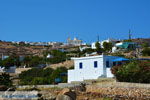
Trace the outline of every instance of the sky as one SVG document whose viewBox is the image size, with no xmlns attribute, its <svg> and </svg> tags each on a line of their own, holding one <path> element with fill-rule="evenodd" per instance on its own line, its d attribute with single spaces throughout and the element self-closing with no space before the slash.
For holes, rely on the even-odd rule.
<svg viewBox="0 0 150 100">
<path fill-rule="evenodd" d="M 45 42 L 54 41 L 61 42 L 65 42 L 68 37 L 72 38 L 76 37 L 83 40 L 83 41 L 88 43 L 92 42 L 97 41 L 97 35 L 102 40 L 110 38 L 119 39 L 128 39 L 128 32 L 130 28 L 131 30 L 132 38 L 150 38 L 150 0 L 0 0 L 0 40 L 11 41 L 27 41 L 40 42 L 38 41 Z"/>
</svg>

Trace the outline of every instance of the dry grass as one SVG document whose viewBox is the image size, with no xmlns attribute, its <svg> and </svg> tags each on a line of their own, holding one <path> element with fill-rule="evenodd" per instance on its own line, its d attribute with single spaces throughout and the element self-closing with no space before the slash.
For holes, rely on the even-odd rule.
<svg viewBox="0 0 150 100">
<path fill-rule="evenodd" d="M 55 69 L 59 67 L 64 67 L 69 68 L 73 66 L 74 64 L 72 60 L 69 60 L 65 61 L 61 63 L 56 64 L 52 64 L 49 66 L 45 68 L 51 68 Z"/>
<path fill-rule="evenodd" d="M 16 68 L 16 74 L 20 74 L 21 72 L 26 71 L 32 68 Z"/>
</svg>

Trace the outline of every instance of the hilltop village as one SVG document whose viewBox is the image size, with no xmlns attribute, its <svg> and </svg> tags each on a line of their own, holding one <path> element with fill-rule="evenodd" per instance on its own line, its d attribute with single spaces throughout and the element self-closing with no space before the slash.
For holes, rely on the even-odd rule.
<svg viewBox="0 0 150 100">
<path fill-rule="evenodd" d="M 61 87 L 73 87 L 78 84 L 80 88 L 85 88 L 85 84 L 91 84 L 95 83 L 99 80 L 120 82 L 139 83 L 150 83 L 150 38 L 141 38 L 131 39 L 131 38 L 123 40 L 113 39 L 109 38 L 105 40 L 99 41 L 100 40 L 94 41 L 90 44 L 85 43 L 81 40 L 77 38 L 72 39 L 68 38 L 66 43 L 58 42 L 27 42 L 23 41 L 17 42 L 11 41 L 0 41 L 0 85 L 2 85 L 1 90 L 6 90 L 10 87 L 14 86 L 18 88 L 22 86 L 39 85 L 48 85 L 53 86 L 57 85 Z M 81 99 L 83 95 L 79 94 Z M 90 100 L 92 97 L 86 97 Z M 116 98 L 114 97 L 108 97 L 109 98 Z M 52 98 L 48 100 L 53 100 Z M 36 87 L 31 87 L 34 88 Z M 67 90 L 70 91 L 72 90 Z M 75 99 L 70 99 L 73 100 Z"/>
</svg>

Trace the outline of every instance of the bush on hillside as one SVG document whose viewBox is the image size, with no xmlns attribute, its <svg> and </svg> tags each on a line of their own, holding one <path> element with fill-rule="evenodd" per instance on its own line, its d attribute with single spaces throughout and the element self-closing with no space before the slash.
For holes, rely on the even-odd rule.
<svg viewBox="0 0 150 100">
<path fill-rule="evenodd" d="M 150 61 L 134 61 L 132 62 L 131 62 L 125 65 L 120 66 L 116 66 L 112 67 L 112 68 L 111 70 L 114 75 L 118 81 L 123 82 L 128 82 L 143 83 L 150 83 Z"/>
<path fill-rule="evenodd" d="M 12 82 L 10 78 L 10 75 L 5 73 L 2 73 L 0 76 L 0 85 L 11 86 L 12 86 Z"/>
<path fill-rule="evenodd" d="M 53 57 L 51 58 L 47 58 L 46 61 L 47 62 L 51 64 L 54 64 L 62 62 L 66 60 L 67 58 L 66 53 L 64 52 L 62 52 L 58 50 L 53 50 L 49 52 Z M 47 52 L 47 54 L 48 54 L 48 53 Z"/>
<path fill-rule="evenodd" d="M 105 53 L 106 52 L 110 52 L 112 50 L 113 44 L 110 42 L 104 42 L 103 45 Z"/>
<path fill-rule="evenodd" d="M 32 68 L 32 69 L 25 71 L 20 74 L 19 75 L 20 80 L 20 84 L 27 85 L 34 85 L 39 84 L 37 85 L 44 84 L 50 84 L 51 83 L 50 80 L 50 76 L 53 71 L 53 69 L 49 68 L 45 69 L 39 68 Z"/>
<path fill-rule="evenodd" d="M 99 54 L 101 54 L 103 52 L 103 48 L 102 50 L 100 43 L 97 41 L 95 44 L 96 49 L 94 50 Z"/>
<path fill-rule="evenodd" d="M 44 64 L 45 63 L 42 57 L 36 56 L 26 56 L 22 62 L 23 65 L 26 65 L 26 67 L 36 67 L 40 64 Z"/>
<path fill-rule="evenodd" d="M 61 68 L 56 68 L 58 69 L 54 70 L 51 68 L 44 69 L 40 68 L 33 68 L 27 71 L 22 72 L 19 76 L 20 80 L 20 84 L 23 85 L 43 85 L 56 83 L 55 80 L 56 78 L 60 78 L 61 80 L 61 82 L 67 82 L 67 75 L 62 75 L 60 74 L 67 73 L 67 69 L 64 67 L 59 67 Z"/>
<path fill-rule="evenodd" d="M 1 58 L 0 62 L 0 66 L 2 66 L 6 68 L 8 68 L 12 66 L 20 66 L 19 57 L 14 55 L 12 56 L 11 56 L 3 60 Z"/>
<path fill-rule="evenodd" d="M 64 82 L 67 82 L 67 75 L 65 75 L 67 72 L 67 68 L 63 67 L 60 67 L 58 68 L 52 72 L 52 73 L 50 78 L 52 82 L 56 83 L 58 82 L 55 82 L 55 79 L 60 78 L 64 84 Z"/>
<path fill-rule="evenodd" d="M 150 56 L 150 48 L 144 48 L 142 52 L 142 55 L 145 56 Z"/>
</svg>

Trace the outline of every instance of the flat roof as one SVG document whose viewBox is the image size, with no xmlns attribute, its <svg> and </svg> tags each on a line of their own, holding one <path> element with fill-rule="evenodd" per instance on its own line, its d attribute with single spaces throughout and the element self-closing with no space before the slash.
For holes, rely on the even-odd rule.
<svg viewBox="0 0 150 100">
<path fill-rule="evenodd" d="M 77 60 L 86 59 L 99 58 L 103 57 L 103 55 L 99 55 L 97 56 L 92 56 L 80 57 L 76 57 L 70 58 L 73 60 Z"/>
</svg>

